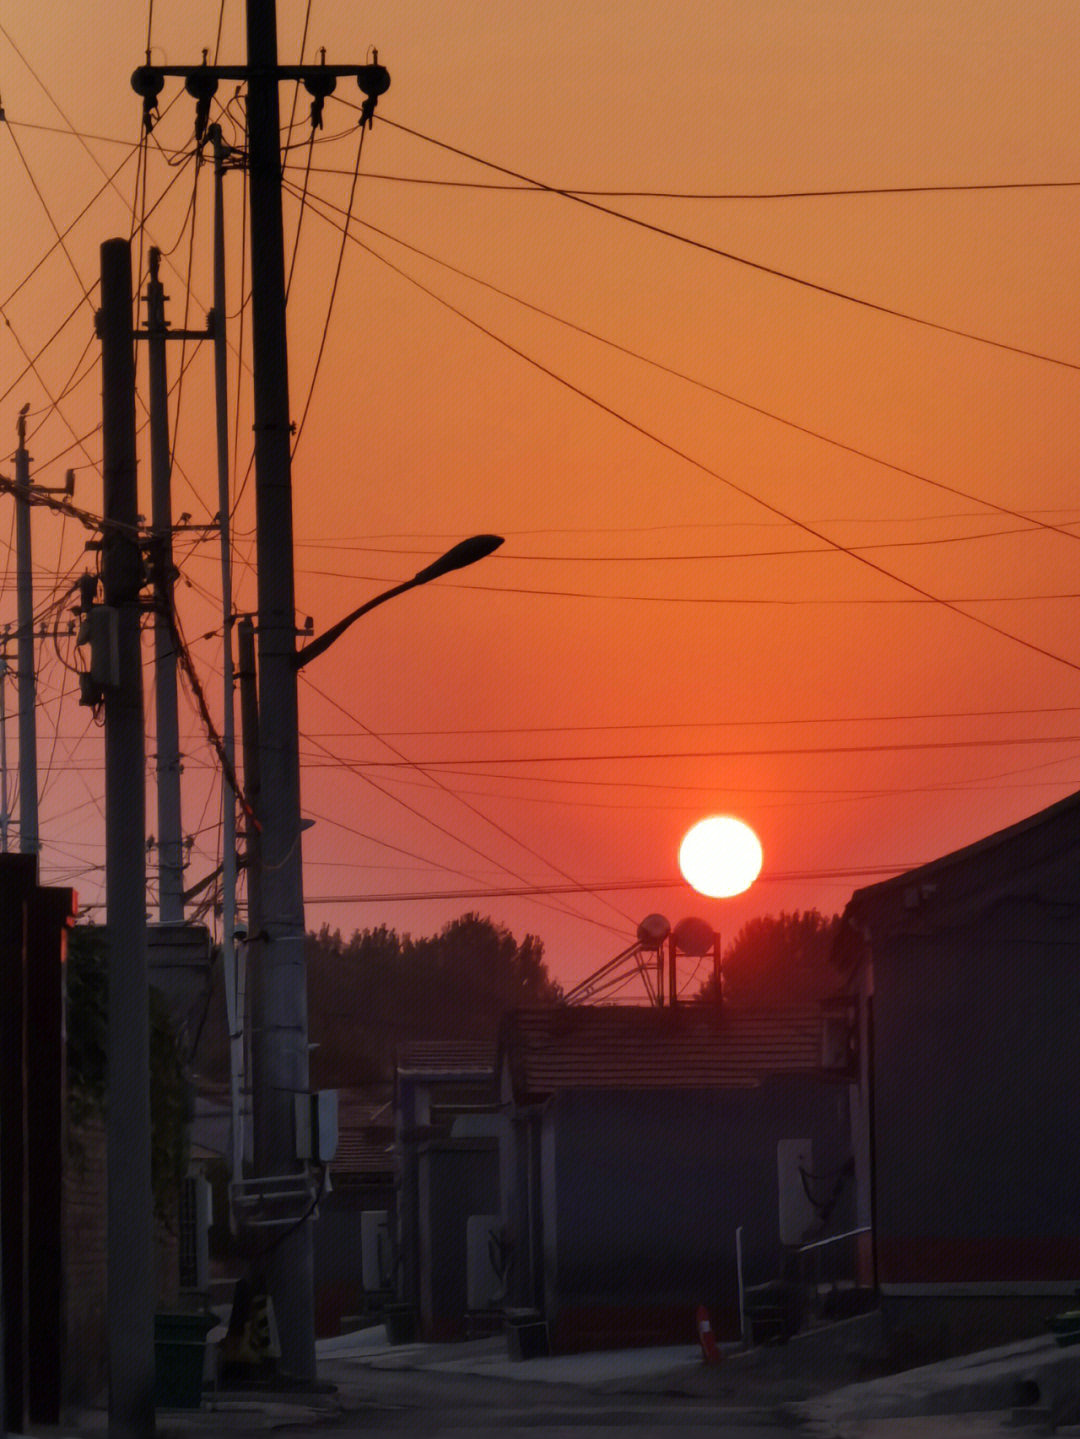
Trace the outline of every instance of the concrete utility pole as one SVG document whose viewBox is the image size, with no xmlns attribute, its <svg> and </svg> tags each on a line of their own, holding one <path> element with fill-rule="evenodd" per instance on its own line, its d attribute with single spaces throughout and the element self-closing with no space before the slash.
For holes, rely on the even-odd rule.
<svg viewBox="0 0 1080 1439">
<path fill-rule="evenodd" d="M 280 121 L 275 0 L 247 0 L 248 93 L 247 100 L 251 254 L 251 303 L 257 551 L 258 563 L 261 819 L 263 933 L 259 963 L 266 1063 L 263 1072 L 268 1132 L 256 1136 L 258 1173 L 283 1176 L 298 1169 L 294 1129 L 294 1095 L 309 1089 L 306 940 L 302 877 L 291 483 L 291 422 L 289 399 L 281 187 Z M 279 1326 L 283 1368 L 302 1379 L 315 1380 L 313 1238 L 309 1220 L 288 1231 L 270 1254 L 267 1281 Z"/>
<path fill-rule="evenodd" d="M 110 1439 L 147 1439 L 154 1434 L 154 1317 L 156 1276 L 151 1169 L 148 971 L 147 967 L 144 742 L 140 615 L 143 569 L 138 537 L 132 268 L 129 241 L 114 238 L 101 245 L 101 305 L 97 324 L 102 347 L 104 521 L 102 575 L 106 615 L 115 637 L 115 670 L 104 687 L 106 814 L 106 926 L 108 945 L 108 1127 L 107 1131 L 108 1241 L 107 1302 Z"/>
<path fill-rule="evenodd" d="M 247 0 L 247 64 L 243 66 L 141 66 L 132 77 L 133 88 L 143 97 L 146 124 L 152 120 L 165 75 L 181 76 L 196 101 L 196 136 L 203 140 L 211 99 L 221 78 L 246 82 L 251 256 L 251 292 L 260 710 L 260 761 L 262 776 L 262 924 L 258 970 L 265 1049 L 260 1080 L 268 1126 L 255 1136 L 257 1178 L 291 1181 L 304 1207 L 286 1223 L 267 1261 L 267 1283 L 279 1329 L 283 1369 L 302 1381 L 316 1379 L 311 1211 L 307 1188 L 307 1167 L 296 1155 L 295 1096 L 309 1086 L 306 955 L 302 877 L 291 483 L 291 419 L 289 405 L 282 218 L 279 85 L 282 80 L 302 81 L 319 104 L 344 74 L 356 78 L 366 96 L 361 121 L 369 122 L 378 96 L 386 90 L 390 78 L 382 66 L 278 66 L 275 0 Z"/>
<path fill-rule="evenodd" d="M 259 767 L 259 718 L 254 627 L 250 616 L 243 616 L 237 626 L 237 672 L 240 694 L 244 787 L 248 807 L 244 831 L 247 887 L 247 937 L 245 949 L 249 972 L 255 976 L 260 961 L 263 926 L 261 895 L 262 864 L 260 839 L 261 785 Z M 258 1036 L 263 1032 L 264 1020 L 260 1006 L 262 989 L 254 983 L 250 984 L 251 1008 L 248 1028 L 252 1076 L 252 1120 L 253 1140 L 265 1133 L 268 1121 L 264 1108 L 265 1085 L 260 1083 L 265 1059 L 258 1047 Z"/>
<path fill-rule="evenodd" d="M 223 725 L 222 741 L 226 757 L 235 775 L 235 726 L 230 515 L 228 399 L 223 174 L 229 149 L 224 142 L 220 126 L 214 123 L 206 131 L 214 152 L 213 289 L 212 333 L 214 355 L 218 515 L 221 555 L 223 629 L 222 635 Z M 230 1178 L 235 1181 L 242 1177 L 244 1145 L 241 1082 L 244 1070 L 243 1051 L 245 979 L 236 944 L 237 833 L 236 828 L 236 795 L 229 775 L 222 775 L 222 929 L 221 946 L 230 1041 Z"/>
<path fill-rule="evenodd" d="M 6 628 L 0 641 L 3 647 L 0 657 L 0 853 L 8 853 L 8 835 L 10 819 L 8 797 L 6 684 L 9 671 L 7 651 L 6 652 L 7 634 Z"/>
<path fill-rule="evenodd" d="M 177 695 L 177 661 L 173 631 L 168 615 L 159 608 L 154 615 L 158 880 L 159 884 L 159 920 L 164 923 L 184 921 L 179 733 Z M 173 589 L 171 475 L 166 348 L 165 291 L 159 279 L 160 251 L 154 246 L 149 251 L 150 277 L 146 293 L 146 331 L 148 347 L 151 478 L 151 520 L 157 576 L 156 591 L 159 606 L 171 606 Z"/>
<path fill-rule="evenodd" d="M 27 406 L 23 406 L 18 419 L 18 447 L 15 454 L 18 639 L 17 644 L 17 680 L 19 719 L 19 777 L 20 853 L 37 854 L 40 848 L 38 812 L 36 722 L 36 677 L 33 620 L 32 565 L 31 555 L 29 455 L 25 447 Z"/>
</svg>

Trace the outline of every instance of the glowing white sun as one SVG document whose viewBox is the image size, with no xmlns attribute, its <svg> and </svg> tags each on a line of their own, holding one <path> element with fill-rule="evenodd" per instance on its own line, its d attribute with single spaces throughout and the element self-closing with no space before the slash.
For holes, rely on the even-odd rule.
<svg viewBox="0 0 1080 1439">
<path fill-rule="evenodd" d="M 714 816 L 698 821 L 685 835 L 679 850 L 679 866 L 687 882 L 699 893 L 714 898 L 734 896 L 747 890 L 757 877 L 762 867 L 763 855 L 760 842 L 754 831 L 742 821 L 730 816 Z"/>
</svg>

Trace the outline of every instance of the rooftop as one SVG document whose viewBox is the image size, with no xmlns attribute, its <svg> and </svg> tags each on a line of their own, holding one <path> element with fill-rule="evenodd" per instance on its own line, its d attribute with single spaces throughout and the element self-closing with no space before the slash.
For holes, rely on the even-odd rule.
<svg viewBox="0 0 1080 1439">
<path fill-rule="evenodd" d="M 889 933 L 925 933 L 970 921 L 1007 898 L 1021 897 L 1036 903 L 1057 903 L 1074 899 L 1080 879 L 1080 796 L 1078 792 L 1008 827 L 921 866 L 855 892 L 848 904 L 839 944 L 851 948 L 854 934 L 879 940 Z"/>
<path fill-rule="evenodd" d="M 458 1079 L 462 1078 L 489 1079 L 495 1074 L 496 1048 L 490 1040 L 459 1040 L 438 1040 L 412 1041 L 399 1045 L 396 1056 L 397 1073 L 436 1079 Z"/>
<path fill-rule="evenodd" d="M 755 1087 L 770 1076 L 789 1073 L 818 1074 L 822 1071 L 822 1022 L 820 1006 L 811 1004 L 763 1010 L 724 1009 L 722 1016 L 702 1005 L 662 1008 L 599 1006 L 564 1006 L 516 1011 L 505 1020 L 500 1045 L 517 1099 L 533 1099 L 566 1089 L 702 1089 Z"/>
</svg>

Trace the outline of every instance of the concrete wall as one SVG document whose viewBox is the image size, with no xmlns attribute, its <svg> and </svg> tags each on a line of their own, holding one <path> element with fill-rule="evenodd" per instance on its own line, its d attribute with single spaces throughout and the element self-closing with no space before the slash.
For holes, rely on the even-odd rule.
<svg viewBox="0 0 1080 1439">
<path fill-rule="evenodd" d="M 331 1192 L 320 1201 L 318 1220 L 314 1227 L 314 1266 L 316 1335 L 324 1337 L 340 1334 L 342 1317 L 366 1314 L 370 1302 L 363 1288 L 361 1240 L 361 1214 L 366 1210 L 383 1210 L 389 1213 L 393 1224 L 395 1197 L 393 1182 L 388 1179 L 384 1184 L 359 1184 L 335 1182 Z"/>
<path fill-rule="evenodd" d="M 467 1327 L 466 1242 L 467 1219 L 472 1215 L 499 1213 L 499 1145 L 496 1139 L 438 1139 L 421 1146 L 418 1157 L 420 1313 L 421 1329 L 426 1339 L 441 1341 L 465 1337 Z"/>
<path fill-rule="evenodd" d="M 718 1092 L 684 1091 L 561 1093 L 544 1115 L 554 1154 L 545 1178 L 553 1197 L 544 1208 L 545 1243 L 554 1239 L 556 1266 L 548 1308 L 557 1347 L 570 1348 L 597 1342 L 693 1342 L 695 1308 L 702 1301 L 709 1307 L 715 1331 L 733 1338 L 739 1332 L 734 1230 L 742 1225 L 745 1281 L 749 1284 L 780 1278 L 785 1254 L 779 1240 L 777 1145 L 780 1139 L 812 1138 L 814 1173 L 835 1173 L 847 1156 L 846 1087 L 800 1077 L 771 1080 L 755 1090 Z M 833 1214 L 833 1230 L 850 1226 L 854 1209 L 853 1183 Z"/>
<path fill-rule="evenodd" d="M 1074 908 L 1013 901 L 976 923 L 941 936 L 897 938 L 874 959 L 875 1007 L 876 1224 L 881 1285 L 1080 1282 L 1080 1106 L 1077 1101 L 1080 1018 L 1080 942 Z"/>
</svg>

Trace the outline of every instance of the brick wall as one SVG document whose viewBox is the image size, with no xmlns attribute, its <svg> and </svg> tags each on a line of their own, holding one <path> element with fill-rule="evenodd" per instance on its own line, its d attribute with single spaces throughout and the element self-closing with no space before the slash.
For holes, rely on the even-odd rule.
<svg viewBox="0 0 1080 1439">
<path fill-rule="evenodd" d="M 70 1128 L 63 1182 L 63 1216 L 61 1241 L 63 1246 L 65 1351 L 62 1403 L 67 1407 L 103 1405 L 107 1398 L 107 1183 L 105 1125 L 99 1117 L 93 1115 L 79 1126 Z M 159 1228 L 157 1260 L 158 1308 L 174 1308 L 178 1297 L 178 1247 L 176 1237 Z"/>
<path fill-rule="evenodd" d="M 63 1214 L 64 1318 L 66 1334 L 63 1393 L 64 1406 L 102 1403 L 107 1392 L 106 1303 L 107 1282 L 107 1193 L 104 1121 L 95 1116 L 70 1131 L 63 1181 Z"/>
</svg>

